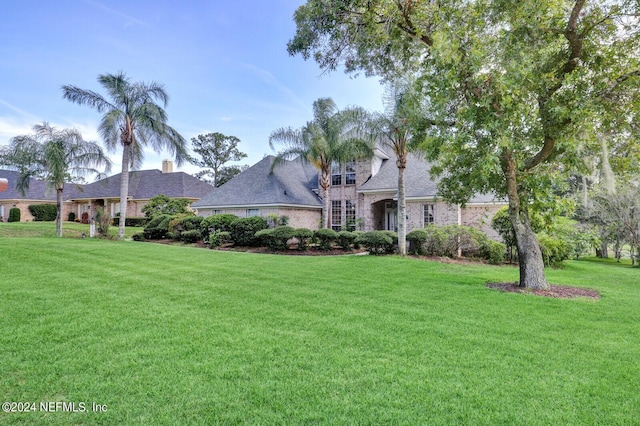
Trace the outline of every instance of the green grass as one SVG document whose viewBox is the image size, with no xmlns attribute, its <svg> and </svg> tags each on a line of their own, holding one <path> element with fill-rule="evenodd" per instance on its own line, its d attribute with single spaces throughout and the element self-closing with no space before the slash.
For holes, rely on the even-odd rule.
<svg viewBox="0 0 640 426">
<path fill-rule="evenodd" d="M 11 223 L 5 222 L 0 222 L 0 238 L 5 237 L 55 237 L 56 233 L 55 222 L 15 222 Z M 88 237 L 90 229 L 90 225 L 73 222 L 68 222 L 64 221 L 62 226 L 63 228 L 63 236 L 69 238 L 80 238 L 84 232 Z M 143 228 L 137 227 L 125 227 L 125 238 L 129 238 L 134 234 L 142 231 Z M 114 238 L 117 236 L 118 228 L 114 226 L 110 226 L 109 232 Z"/>
<path fill-rule="evenodd" d="M 5 401 L 59 401 L 107 404 L 106 413 L 0 413 L 0 424 L 423 424 L 576 424 L 640 424 L 640 270 L 592 260 L 566 262 L 566 268 L 547 271 L 550 282 L 595 288 L 601 292 L 601 300 L 559 300 L 486 289 L 485 282 L 516 280 L 517 268 L 443 264 L 396 257 L 343 256 L 309 257 L 222 252 L 175 246 L 85 239 L 0 237 L 0 394 Z"/>
</svg>

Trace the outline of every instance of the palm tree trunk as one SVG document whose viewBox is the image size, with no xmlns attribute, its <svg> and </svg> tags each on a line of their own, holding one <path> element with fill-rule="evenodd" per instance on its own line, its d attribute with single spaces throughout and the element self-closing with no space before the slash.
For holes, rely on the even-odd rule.
<svg viewBox="0 0 640 426">
<path fill-rule="evenodd" d="M 323 191 L 323 197 L 322 222 L 321 226 L 330 229 L 331 227 L 331 218 L 330 209 L 331 205 L 330 198 L 330 173 L 323 171 L 321 172 L 320 185 Z"/>
<path fill-rule="evenodd" d="M 406 235 L 407 231 L 406 216 L 406 207 L 405 184 L 405 173 L 406 167 L 401 167 L 399 164 L 398 169 L 398 240 L 399 254 L 403 256 L 406 255 Z M 403 164 L 406 164 L 406 158 L 402 160 L 400 158 L 399 161 L 403 161 Z"/>
<path fill-rule="evenodd" d="M 120 211 L 118 235 L 118 239 L 124 239 L 125 235 L 125 225 L 127 206 L 129 176 L 130 153 L 130 144 L 123 145 L 122 166 L 120 192 Z"/>
<path fill-rule="evenodd" d="M 515 161 L 509 151 L 503 154 L 503 166 L 506 177 L 509 215 L 514 232 L 518 257 L 520 272 L 519 286 L 531 289 L 547 289 L 550 287 L 546 279 L 544 271 L 544 263 L 540 247 L 530 224 L 529 218 L 527 213 L 521 209 L 520 200 L 517 190 L 516 169 Z"/>
<path fill-rule="evenodd" d="M 56 193 L 57 191 L 57 196 L 56 205 L 57 209 L 56 218 L 56 234 L 58 237 L 62 237 L 62 213 L 63 191 L 63 187 L 58 187 Z"/>
</svg>

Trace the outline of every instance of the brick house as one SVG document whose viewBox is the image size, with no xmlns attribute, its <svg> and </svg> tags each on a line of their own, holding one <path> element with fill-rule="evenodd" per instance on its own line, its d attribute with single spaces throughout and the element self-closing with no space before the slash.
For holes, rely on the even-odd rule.
<svg viewBox="0 0 640 426">
<path fill-rule="evenodd" d="M 242 217 L 257 215 L 265 217 L 272 214 L 289 217 L 289 226 L 317 229 L 321 223 L 322 201 L 318 194 L 318 172 L 313 166 L 298 159 L 284 162 L 269 173 L 275 156 L 266 156 L 262 160 L 191 205 L 202 217 L 222 213 L 230 213 Z M 377 148 L 372 159 L 350 161 L 344 164 L 335 164 L 332 170 L 330 195 L 331 203 L 330 219 L 333 229 L 397 230 L 397 185 L 398 171 L 394 155 L 384 148 Z M 428 224 L 459 224 L 477 227 L 493 238 L 499 238 L 490 225 L 490 219 L 497 210 L 506 204 L 489 195 L 479 195 L 470 200 L 465 207 L 450 204 L 438 199 L 436 183 L 431 176 L 429 163 L 417 156 L 410 154 L 405 176 L 407 211 L 407 231 L 422 228 Z"/>
<path fill-rule="evenodd" d="M 150 200 L 154 196 L 162 194 L 172 197 L 189 199 L 193 202 L 212 191 L 212 186 L 184 172 L 173 172 L 172 162 L 164 161 L 162 171 L 158 169 L 134 171 L 129 172 L 129 191 L 127 207 L 127 217 L 143 217 L 142 209 Z M 88 218 L 92 217 L 98 207 L 104 207 L 113 218 L 120 210 L 120 190 L 121 174 L 117 174 L 93 183 L 84 185 L 66 184 L 63 195 L 63 207 L 62 216 L 65 221 L 68 217 L 70 212 L 74 212 L 77 218 L 82 218 L 83 213 L 87 213 Z M 6 222 L 10 208 L 17 207 L 21 209 L 21 221 L 34 220 L 27 206 L 34 204 L 56 204 L 56 193 L 45 182 L 31 179 L 28 192 L 23 196 L 14 186 L 20 173 L 14 171 L 0 170 L 0 177 L 8 180 L 9 186 L 7 191 L 0 193 L 0 215 Z"/>
</svg>

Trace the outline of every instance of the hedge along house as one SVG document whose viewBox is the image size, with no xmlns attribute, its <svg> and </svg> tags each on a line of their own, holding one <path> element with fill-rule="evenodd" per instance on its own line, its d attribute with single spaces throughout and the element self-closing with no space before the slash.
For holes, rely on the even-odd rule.
<svg viewBox="0 0 640 426">
<path fill-rule="evenodd" d="M 192 205 L 203 216 L 224 213 L 230 213 L 242 217 L 258 215 L 266 217 L 272 214 L 289 217 L 289 226 L 316 229 L 320 226 L 322 202 L 318 195 L 318 171 L 312 166 L 298 159 L 285 162 L 270 172 L 274 157 L 268 156 Z M 384 148 L 377 148 L 372 159 L 353 160 L 344 164 L 334 164 L 332 170 L 330 196 L 331 200 L 331 225 L 334 230 L 348 229 L 375 230 L 397 230 L 397 186 L 398 172 L 395 156 Z M 447 204 L 437 198 L 437 183 L 430 174 L 430 166 L 425 160 L 410 154 L 405 176 L 407 211 L 407 232 L 431 224 L 441 225 L 454 224 L 474 226 L 486 232 L 490 237 L 498 239 L 498 235 L 490 226 L 491 216 L 506 203 L 494 200 L 494 196 L 484 195 L 475 196 L 465 207 Z"/>
<path fill-rule="evenodd" d="M 162 194 L 172 197 L 188 199 L 193 202 L 212 191 L 212 186 L 184 172 L 174 172 L 171 161 L 164 161 L 162 170 L 145 170 L 129 172 L 129 190 L 127 210 L 127 217 L 143 217 L 142 209 L 150 200 L 154 196 Z M 104 208 L 114 218 L 119 211 L 121 174 L 117 174 L 90 184 L 82 185 L 66 184 L 63 196 L 63 219 L 67 220 L 72 211 L 79 220 L 86 213 L 85 218 L 90 220 L 98 207 Z M 19 173 L 14 171 L 0 170 L 0 178 L 7 178 L 9 182 L 9 190 L 0 194 L 0 214 L 5 222 L 8 217 L 9 209 L 15 206 L 21 209 L 21 221 L 29 221 L 33 218 L 27 206 L 35 204 L 56 204 L 56 197 L 55 190 L 49 190 L 45 181 L 31 180 L 29 190 L 25 196 L 15 189 L 16 183 Z"/>
</svg>

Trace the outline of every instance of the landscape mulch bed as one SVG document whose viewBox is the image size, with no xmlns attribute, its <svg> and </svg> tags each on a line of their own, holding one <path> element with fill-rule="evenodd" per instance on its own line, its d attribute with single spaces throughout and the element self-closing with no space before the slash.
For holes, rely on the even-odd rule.
<svg viewBox="0 0 640 426">
<path fill-rule="evenodd" d="M 535 289 L 528 289 L 518 286 L 517 283 L 510 282 L 506 283 L 486 283 L 487 287 L 502 291 L 536 295 L 540 296 L 556 298 L 577 298 L 579 297 L 599 300 L 600 296 L 599 292 L 589 289 L 557 285 L 550 285 L 549 290 Z"/>
</svg>

